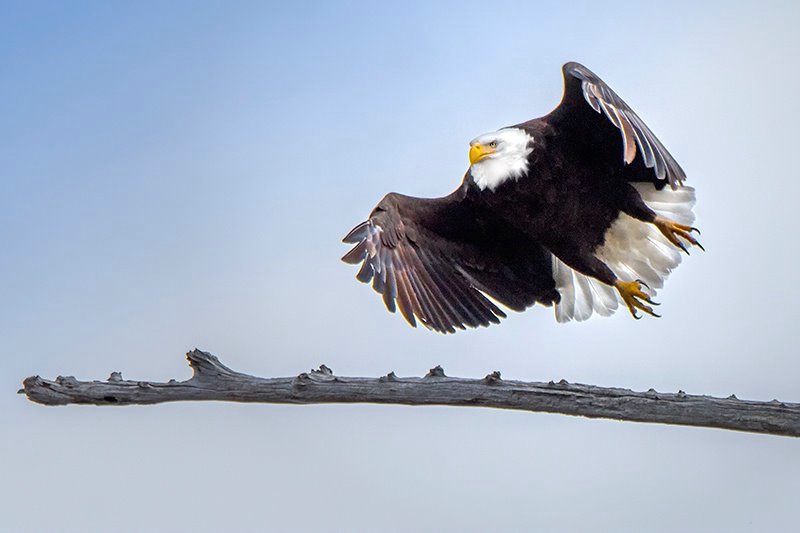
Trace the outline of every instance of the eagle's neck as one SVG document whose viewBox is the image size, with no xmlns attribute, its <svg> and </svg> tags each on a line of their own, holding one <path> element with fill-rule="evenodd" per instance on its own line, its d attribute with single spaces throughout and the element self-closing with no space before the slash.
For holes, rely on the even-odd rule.
<svg viewBox="0 0 800 533">
<path fill-rule="evenodd" d="M 504 182 L 513 179 L 518 179 L 527 173 L 529 165 L 528 157 L 532 151 L 533 137 L 523 130 L 518 128 L 509 128 L 503 130 L 504 143 L 501 150 L 491 157 L 486 158 L 474 164 L 470 168 L 471 175 L 476 186 L 482 191 L 486 189 L 493 191 Z"/>
</svg>

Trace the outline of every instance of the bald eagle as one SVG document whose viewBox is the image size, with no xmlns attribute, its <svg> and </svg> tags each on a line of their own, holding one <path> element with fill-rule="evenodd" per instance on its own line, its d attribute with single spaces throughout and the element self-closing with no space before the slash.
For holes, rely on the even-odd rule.
<svg viewBox="0 0 800 533">
<path fill-rule="evenodd" d="M 371 283 L 391 313 L 397 309 L 413 327 L 418 321 L 430 329 L 444 333 L 496 323 L 506 316 L 498 304 L 519 312 L 537 303 L 554 307 L 557 321 L 584 320 L 595 314 L 608 316 L 622 303 L 636 319 L 640 312 L 655 317 L 653 296 L 690 246 L 702 247 L 693 233 L 695 189 L 684 185 L 685 172 L 635 112 L 599 76 L 574 61 L 563 65 L 564 95 L 559 105 L 548 115 L 479 136 L 469 143 L 469 168 L 456 192 L 441 198 L 425 199 L 390 193 L 379 202 L 366 221 L 355 227 L 343 240 L 355 245 L 342 259 L 349 264 L 361 264 L 357 280 Z"/>
</svg>

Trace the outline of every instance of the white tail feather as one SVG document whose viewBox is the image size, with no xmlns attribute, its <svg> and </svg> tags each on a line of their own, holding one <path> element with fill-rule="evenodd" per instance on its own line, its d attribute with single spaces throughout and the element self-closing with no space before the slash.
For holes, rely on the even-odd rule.
<svg viewBox="0 0 800 533">
<path fill-rule="evenodd" d="M 595 255 L 607 265 L 617 277 L 625 281 L 641 280 L 651 287 L 650 294 L 655 297 L 656 289 L 662 288 L 669 273 L 680 264 L 682 258 L 678 249 L 664 237 L 654 225 L 643 222 L 622 213 L 606 232 L 604 243 L 597 250 Z M 612 287 L 572 269 L 553 255 L 553 275 L 562 300 L 554 307 L 557 322 L 580 321 L 587 319 L 594 313 L 605 317 L 613 314 L 621 301 L 617 293 Z M 681 224 L 691 225 L 695 218 L 692 211 L 695 201 L 695 190 L 691 187 L 682 186 L 675 190 L 668 187 L 658 191 L 651 183 L 634 183 L 635 187 L 643 200 L 657 214 Z"/>
</svg>

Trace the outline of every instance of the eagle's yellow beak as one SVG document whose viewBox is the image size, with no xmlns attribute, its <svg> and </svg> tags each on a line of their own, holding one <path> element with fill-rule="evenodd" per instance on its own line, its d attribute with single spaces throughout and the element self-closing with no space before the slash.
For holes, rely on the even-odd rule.
<svg viewBox="0 0 800 533">
<path fill-rule="evenodd" d="M 469 153 L 469 157 L 470 165 L 474 164 L 482 160 L 495 152 L 495 148 L 478 143 L 471 145 Z"/>
</svg>

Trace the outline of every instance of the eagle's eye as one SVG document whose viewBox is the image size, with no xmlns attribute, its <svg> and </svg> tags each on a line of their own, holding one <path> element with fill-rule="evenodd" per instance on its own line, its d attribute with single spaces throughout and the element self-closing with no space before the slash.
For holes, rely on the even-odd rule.
<svg viewBox="0 0 800 533">
<path fill-rule="evenodd" d="M 496 141 L 492 141 L 487 145 L 492 148 L 496 148 L 497 144 L 497 142 Z"/>
</svg>

